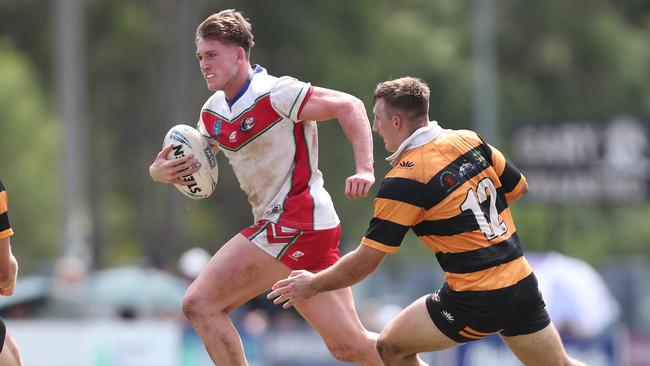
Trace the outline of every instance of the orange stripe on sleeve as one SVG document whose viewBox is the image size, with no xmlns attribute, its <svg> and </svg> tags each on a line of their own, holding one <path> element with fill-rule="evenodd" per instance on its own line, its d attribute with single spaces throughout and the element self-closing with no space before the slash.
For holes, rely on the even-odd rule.
<svg viewBox="0 0 650 366">
<path fill-rule="evenodd" d="M 524 189 L 527 185 L 527 181 L 523 175 L 522 174 L 520 180 L 517 184 L 514 189 L 510 192 L 505 194 L 507 202 L 510 203 L 514 201 L 518 198 L 522 196 L 524 193 Z"/>
<path fill-rule="evenodd" d="M 386 245 L 371 239 L 364 237 L 363 237 L 361 241 L 361 244 L 365 245 L 383 252 L 390 253 L 396 253 L 399 249 L 399 247 L 395 247 Z"/>
<path fill-rule="evenodd" d="M 7 199 L 7 195 L 6 191 L 2 191 L 1 193 L 0 191 L 0 214 L 4 213 L 8 210 Z"/>
<path fill-rule="evenodd" d="M 374 203 L 375 207 L 374 217 L 380 219 L 390 221 L 405 226 L 412 226 L 425 211 L 421 208 L 411 204 L 395 200 L 384 198 L 377 198 Z"/>
<path fill-rule="evenodd" d="M 0 232 L 0 239 L 4 239 L 13 235 L 14 233 L 12 229 L 13 228 L 10 228 Z"/>
</svg>

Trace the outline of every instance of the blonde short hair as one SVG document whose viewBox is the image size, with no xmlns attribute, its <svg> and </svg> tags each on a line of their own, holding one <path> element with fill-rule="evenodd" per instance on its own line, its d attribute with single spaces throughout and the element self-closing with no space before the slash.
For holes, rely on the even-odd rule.
<svg viewBox="0 0 650 366">
<path fill-rule="evenodd" d="M 199 38 L 210 39 L 215 39 L 224 42 L 228 42 L 240 46 L 245 50 L 247 57 L 250 57 L 251 50 L 255 43 L 253 39 L 252 28 L 251 23 L 239 12 L 233 9 L 227 9 L 211 15 L 202 22 L 197 28 L 195 38 L 197 42 Z"/>
</svg>

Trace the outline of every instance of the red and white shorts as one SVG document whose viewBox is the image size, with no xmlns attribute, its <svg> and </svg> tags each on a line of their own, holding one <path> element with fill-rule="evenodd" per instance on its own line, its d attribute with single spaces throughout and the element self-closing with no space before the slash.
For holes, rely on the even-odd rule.
<svg viewBox="0 0 650 366">
<path fill-rule="evenodd" d="M 341 230 L 339 225 L 335 228 L 323 230 L 301 230 L 279 225 L 267 220 L 260 220 L 255 224 L 241 231 L 241 234 L 248 238 L 252 243 L 259 247 L 267 253 L 294 270 L 302 269 L 312 271 L 319 271 L 327 268 L 336 263 L 340 256 L 339 247 Z"/>
</svg>

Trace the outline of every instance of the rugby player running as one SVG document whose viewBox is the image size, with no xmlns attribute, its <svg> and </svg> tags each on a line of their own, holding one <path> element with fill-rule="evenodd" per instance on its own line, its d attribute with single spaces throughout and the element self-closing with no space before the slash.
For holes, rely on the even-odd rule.
<svg viewBox="0 0 650 366">
<path fill-rule="evenodd" d="M 416 354 L 446 349 L 498 333 L 515 355 L 526 365 L 583 365 L 567 356 L 556 329 L 550 320 L 531 267 L 524 257 L 509 206 L 526 192 L 527 184 L 523 175 L 494 147 L 486 143 L 473 131 L 444 129 L 435 122 L 428 121 L 429 88 L 421 79 L 406 77 L 380 83 L 374 93 L 374 117 L 373 130 L 383 138 L 386 149 L 393 154 L 387 158 L 393 168 L 382 182 L 375 201 L 374 216 L 358 248 L 344 256 L 333 266 L 316 274 L 305 271 L 293 271 L 289 278 L 277 282 L 268 297 L 288 308 L 314 296 L 358 283 L 377 268 L 387 253 L 397 252 L 407 231 L 411 229 L 434 254 L 445 273 L 445 282 L 439 290 L 416 300 L 401 312 L 382 331 L 377 342 L 377 348 L 386 366 L 427 365 Z"/>
<path fill-rule="evenodd" d="M 209 140 L 215 152 L 221 150 L 229 161 L 253 209 L 254 224 L 243 230 L 222 246 L 188 289 L 183 302 L 183 310 L 202 340 L 212 360 L 220 366 L 233 365 L 247 365 L 241 339 L 229 316 L 230 312 L 268 289 L 279 280 L 288 276 L 292 270 L 303 269 L 317 272 L 329 267 L 339 259 L 340 223 L 318 167 L 318 141 L 316 121 L 336 119 L 352 145 L 356 170 L 345 182 L 345 193 L 348 198 L 365 197 L 374 182 L 372 146 L 372 135 L 364 104 L 357 98 L 343 92 L 317 87 L 290 77 L 273 77 L 260 65 L 251 65 L 249 59 L 254 42 L 250 23 L 237 11 L 225 10 L 210 16 L 196 30 L 196 56 L 209 90 L 215 92 L 202 107 L 197 129 Z M 376 349 L 376 334 L 367 331 L 362 325 L 356 312 L 350 288 L 342 288 L 294 304 L 301 315 L 319 332 L 332 355 L 339 360 L 365 365 L 382 365 Z M 172 161 L 166 160 L 171 144 L 159 153 L 150 167 L 150 174 L 154 181 L 172 184 L 187 184 L 181 177 L 196 172 L 196 159 L 190 156 Z"/>
</svg>

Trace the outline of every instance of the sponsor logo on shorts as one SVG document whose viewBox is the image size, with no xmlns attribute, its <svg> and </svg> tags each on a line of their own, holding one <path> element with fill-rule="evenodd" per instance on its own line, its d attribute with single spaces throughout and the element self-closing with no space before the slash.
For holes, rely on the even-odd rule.
<svg viewBox="0 0 650 366">
<path fill-rule="evenodd" d="M 450 323 L 452 323 L 455 319 L 453 315 L 447 311 L 446 310 L 442 310 L 444 311 L 441 311 L 441 315 Z"/>
<path fill-rule="evenodd" d="M 234 142 L 237 138 L 237 131 L 232 131 L 232 132 L 229 136 L 229 140 L 230 142 Z"/>
<path fill-rule="evenodd" d="M 289 257 L 293 259 L 293 260 L 298 261 L 298 259 L 304 256 L 306 254 L 303 252 L 298 250 L 294 252 Z"/>
<path fill-rule="evenodd" d="M 439 292 L 437 291 L 431 295 L 432 300 L 438 302 L 440 302 L 440 299 Z"/>
</svg>

